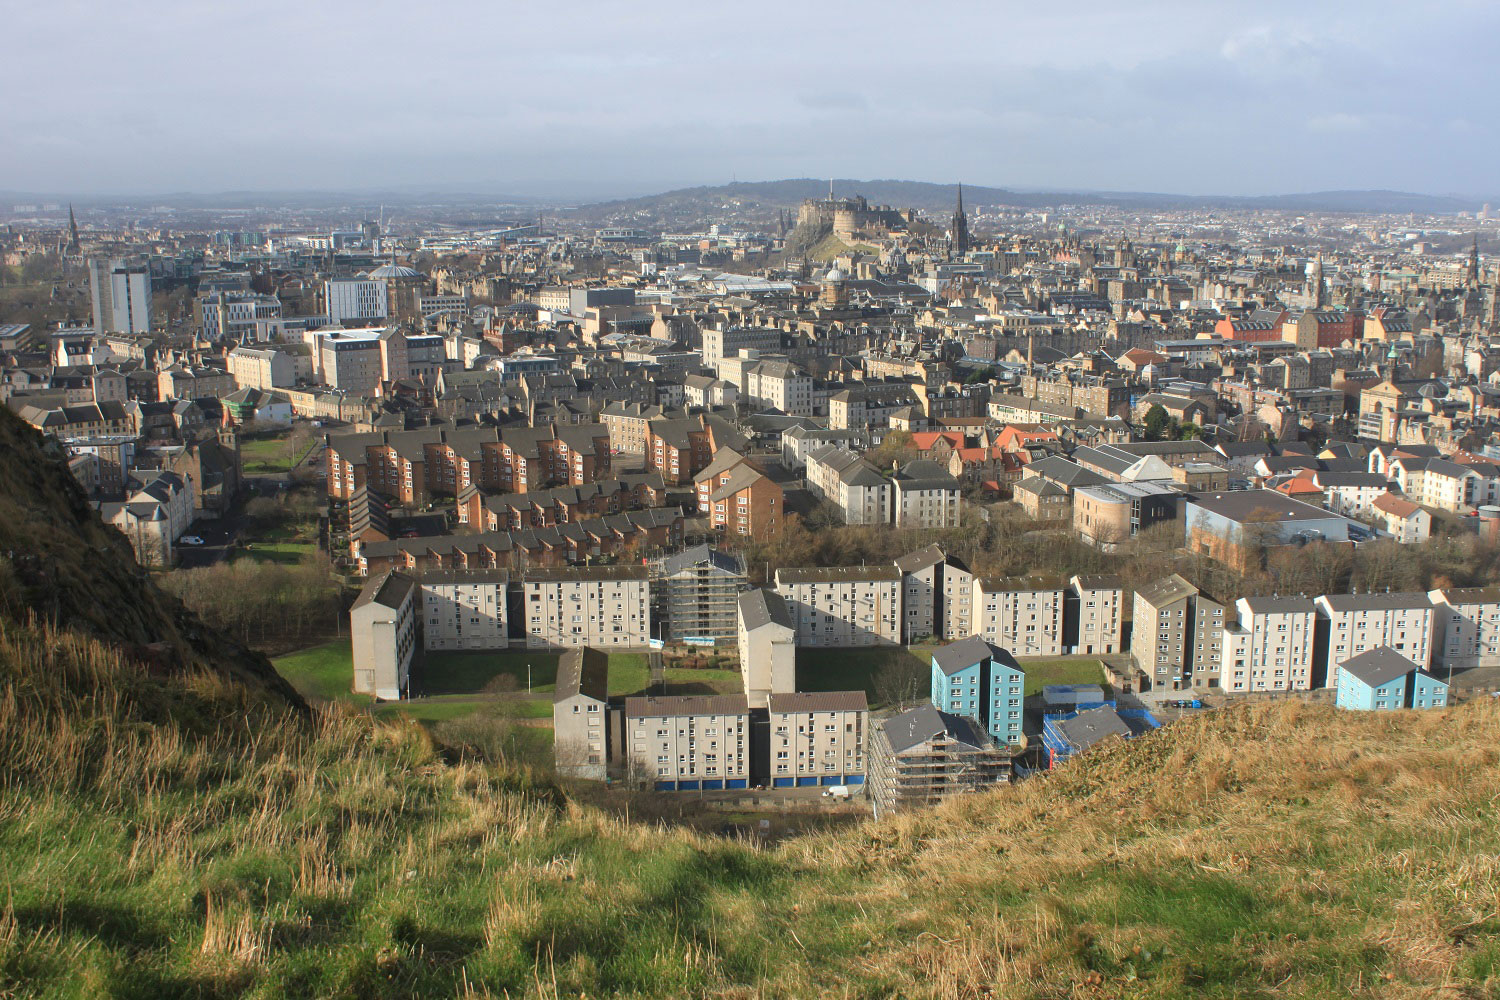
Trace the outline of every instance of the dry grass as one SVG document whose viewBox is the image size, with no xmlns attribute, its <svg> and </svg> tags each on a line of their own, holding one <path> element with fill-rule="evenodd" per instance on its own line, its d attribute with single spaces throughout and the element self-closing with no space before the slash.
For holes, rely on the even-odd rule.
<svg viewBox="0 0 1500 1000">
<path fill-rule="evenodd" d="M 420 728 L 327 711 L 305 726 L 212 674 L 154 677 L 104 646 L 69 634 L 6 625 L 0 640 L 0 995 L 604 996 L 1109 997 L 1482 997 L 1500 989 L 1500 847 L 1495 804 L 1500 798 L 1500 708 L 1488 702 L 1423 714 L 1359 715 L 1288 703 L 1197 715 L 1149 737 L 1086 757 L 1045 778 L 852 830 L 808 836 L 772 850 L 624 821 L 570 801 L 527 771 L 440 755 Z"/>
</svg>

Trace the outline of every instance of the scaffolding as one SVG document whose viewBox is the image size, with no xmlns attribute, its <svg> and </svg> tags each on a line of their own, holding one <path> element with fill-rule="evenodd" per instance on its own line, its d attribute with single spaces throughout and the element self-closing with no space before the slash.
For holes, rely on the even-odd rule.
<svg viewBox="0 0 1500 1000">
<path fill-rule="evenodd" d="M 934 805 L 951 796 L 1010 782 L 1012 778 L 1013 752 L 1011 748 L 991 745 L 977 746 L 944 731 L 900 752 L 894 750 L 882 731 L 872 743 L 870 788 L 880 810 L 895 811 L 909 807 Z"/>
</svg>

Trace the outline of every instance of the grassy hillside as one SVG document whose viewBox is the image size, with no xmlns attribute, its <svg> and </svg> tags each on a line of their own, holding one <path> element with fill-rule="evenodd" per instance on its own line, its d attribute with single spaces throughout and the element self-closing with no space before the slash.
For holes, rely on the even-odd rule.
<svg viewBox="0 0 1500 1000">
<path fill-rule="evenodd" d="M 944 997 L 1391 996 L 1489 996 L 1500 986 L 1498 706 L 1485 702 L 1443 712 L 1366 717 L 1288 703 L 1200 716 L 1038 780 L 920 814 L 765 848 L 631 823 L 570 802 L 564 791 L 525 769 L 435 750 L 418 726 L 323 714 L 314 728 L 281 724 L 236 683 L 203 671 L 161 678 L 96 640 L 8 626 L 0 634 L 0 995 L 245 996 L 938 996 Z M 215 729 L 143 721 L 159 718 L 220 719 Z"/>
</svg>

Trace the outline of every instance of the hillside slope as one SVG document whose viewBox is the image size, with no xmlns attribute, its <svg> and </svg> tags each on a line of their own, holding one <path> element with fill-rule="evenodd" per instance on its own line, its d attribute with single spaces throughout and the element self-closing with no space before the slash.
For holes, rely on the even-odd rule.
<svg viewBox="0 0 1500 1000">
<path fill-rule="evenodd" d="M 231 684 L 207 673 L 178 683 L 177 706 L 226 719 L 216 734 L 140 721 L 121 692 L 161 683 L 93 641 L 10 626 L 0 631 L 0 995 L 223 996 L 404 996 L 1321 997 L 1492 996 L 1500 985 L 1499 707 L 1488 702 L 1424 714 L 1356 715 L 1286 703 L 1207 714 L 1129 744 L 1102 750 L 1051 776 L 907 817 L 767 849 L 625 822 L 568 802 L 556 788 L 502 762 L 444 761 L 416 727 L 379 727 L 360 717 L 324 716 L 319 727 L 245 727 Z"/>
<path fill-rule="evenodd" d="M 627 822 L 573 801 L 544 775 L 435 748 L 416 725 L 382 726 L 356 714 L 305 716 L 262 669 L 145 587 L 118 545 L 89 522 L 59 465 L 23 452 L 39 443 L 8 430 L 4 444 L 6 557 L 11 563 L 0 630 L 0 997 L 814 996 L 887 997 L 1491 997 L 1500 991 L 1500 707 L 1488 700 L 1439 712 L 1363 715 L 1287 702 L 1199 715 L 1126 745 L 1105 747 L 1048 777 L 950 803 L 941 809 L 794 841 L 773 849 Z M 95 588 L 100 612 L 66 589 L 68 583 Z M 139 656 L 141 644 L 169 642 L 161 655 Z M 63 628 L 38 622 L 27 599 Z M 82 538 L 89 558 L 69 554 Z"/>
<path fill-rule="evenodd" d="M 299 694 L 277 674 L 266 658 L 209 629 L 157 587 L 146 572 L 137 565 L 127 540 L 117 530 L 103 524 L 66 468 L 60 447 L 17 418 L 8 408 L 0 407 L 0 610 L 17 622 L 35 618 L 54 627 L 81 631 L 115 646 L 127 657 L 144 658 L 166 672 L 206 669 L 232 677 L 273 702 L 302 706 Z"/>
</svg>

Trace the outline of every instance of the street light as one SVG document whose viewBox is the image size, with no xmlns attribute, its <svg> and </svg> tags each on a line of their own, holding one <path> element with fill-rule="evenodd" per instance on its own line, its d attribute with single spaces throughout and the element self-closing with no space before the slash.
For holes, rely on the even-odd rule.
<svg viewBox="0 0 1500 1000">
<path fill-rule="evenodd" d="M 531 664 L 529 661 L 527 665 L 528 684 L 527 686 L 528 694 L 532 693 L 532 677 Z"/>
</svg>

